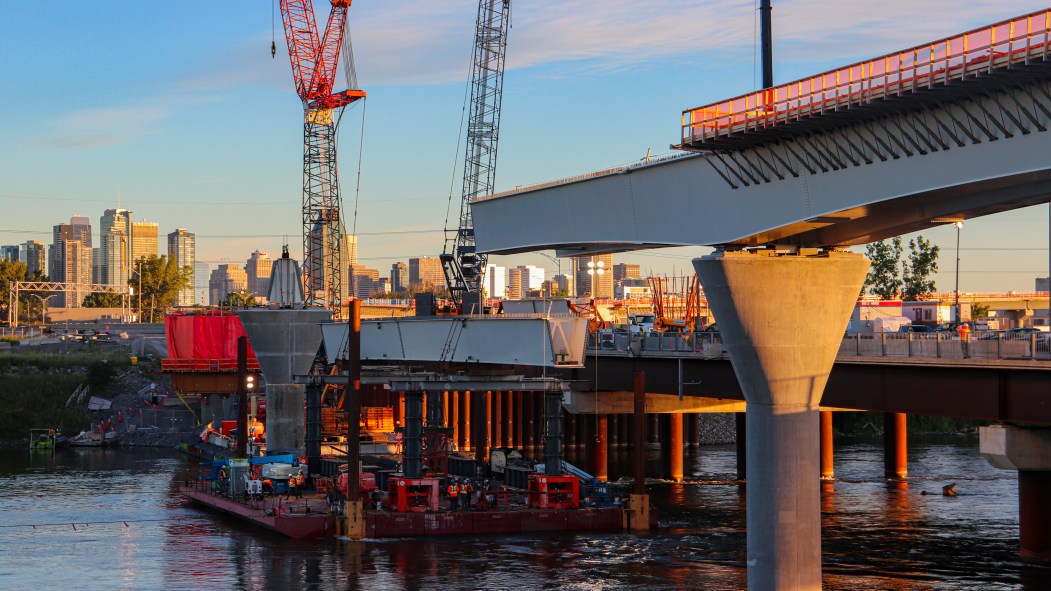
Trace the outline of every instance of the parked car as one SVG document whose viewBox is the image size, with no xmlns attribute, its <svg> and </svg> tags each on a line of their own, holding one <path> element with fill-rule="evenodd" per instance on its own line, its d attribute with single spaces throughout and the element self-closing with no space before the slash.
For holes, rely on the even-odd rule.
<svg viewBox="0 0 1051 591">
<path fill-rule="evenodd" d="M 979 340 L 997 340 L 1002 339 L 1004 335 L 1007 331 L 1001 330 L 992 330 L 979 333 L 981 334 L 976 338 Z"/>
<path fill-rule="evenodd" d="M 921 325 L 911 324 L 909 325 L 904 325 L 899 327 L 898 332 L 901 333 L 936 333 L 935 329 L 931 328 L 932 327 L 925 325 Z"/>
</svg>

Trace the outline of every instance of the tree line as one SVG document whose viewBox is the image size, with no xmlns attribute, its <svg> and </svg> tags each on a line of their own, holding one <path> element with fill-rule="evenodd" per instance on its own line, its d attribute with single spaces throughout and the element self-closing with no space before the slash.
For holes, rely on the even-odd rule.
<svg viewBox="0 0 1051 591">
<path fill-rule="evenodd" d="M 935 292 L 935 282 L 929 277 L 938 271 L 937 259 L 941 248 L 920 236 L 908 241 L 909 254 L 903 259 L 902 241 L 901 237 L 870 243 L 866 248 L 866 256 L 872 261 L 863 289 L 884 299 L 895 299 L 916 300 Z"/>
</svg>

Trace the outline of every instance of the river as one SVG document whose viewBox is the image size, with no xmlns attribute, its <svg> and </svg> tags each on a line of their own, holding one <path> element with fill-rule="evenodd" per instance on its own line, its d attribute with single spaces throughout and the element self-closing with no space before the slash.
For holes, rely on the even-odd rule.
<svg viewBox="0 0 1051 591">
<path fill-rule="evenodd" d="M 292 542 L 185 504 L 173 490 L 187 468 L 187 460 L 176 452 L 138 449 L 105 450 L 73 449 L 47 453 L 0 449 L 0 589 L 234 589 L 253 590 L 420 589 L 686 589 L 734 590 L 745 588 L 745 507 L 743 489 L 733 483 L 735 461 L 732 446 L 705 447 L 686 456 L 687 484 L 655 482 L 650 486 L 653 504 L 660 508 L 660 530 L 640 535 L 627 533 L 393 540 Z M 992 469 L 979 455 L 976 442 L 957 439 L 917 441 L 910 441 L 908 486 L 890 484 L 883 479 L 883 451 L 878 442 L 838 444 L 835 456 L 837 481 L 826 484 L 822 495 L 824 588 L 832 590 L 1051 589 L 1051 569 L 1023 565 L 1017 558 L 1018 519 L 1016 473 Z M 610 457 L 612 474 L 628 473 L 627 453 L 613 453 Z M 959 496 L 921 495 L 952 482 L 958 483 Z"/>
</svg>

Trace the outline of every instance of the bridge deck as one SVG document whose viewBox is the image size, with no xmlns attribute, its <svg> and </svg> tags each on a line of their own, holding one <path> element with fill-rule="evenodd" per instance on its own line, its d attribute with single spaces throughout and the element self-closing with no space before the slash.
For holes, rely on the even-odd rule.
<svg viewBox="0 0 1051 591">
<path fill-rule="evenodd" d="M 790 124 L 835 113 L 830 125 L 840 124 L 847 111 L 858 117 L 871 116 L 872 111 L 892 105 L 896 108 L 933 101 L 943 101 L 953 93 L 971 93 L 976 85 L 999 84 L 994 76 L 998 71 L 1022 68 L 1045 68 L 1051 43 L 1051 10 L 1044 10 L 969 31 L 962 34 L 875 58 L 771 88 L 750 93 L 713 104 L 685 110 L 682 114 L 682 147 L 697 149 L 735 149 L 766 142 L 796 131 Z M 814 132 L 815 122 L 807 123 L 807 132 Z"/>
</svg>

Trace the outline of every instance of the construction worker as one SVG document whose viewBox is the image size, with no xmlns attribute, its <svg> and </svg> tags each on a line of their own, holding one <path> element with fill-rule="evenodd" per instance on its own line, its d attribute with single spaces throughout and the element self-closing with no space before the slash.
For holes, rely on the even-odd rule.
<svg viewBox="0 0 1051 591">
<path fill-rule="evenodd" d="M 467 510 L 471 508 L 471 487 L 468 479 L 465 479 L 460 485 L 459 493 L 460 503 L 463 509 Z"/>
<path fill-rule="evenodd" d="M 296 474 L 297 497 L 301 496 L 301 492 L 304 486 L 305 482 L 305 477 L 301 471 Z"/>
<path fill-rule="evenodd" d="M 450 511 L 457 511 L 458 507 L 458 493 L 459 491 L 456 479 L 452 479 L 449 484 L 447 488 L 447 493 L 449 497 L 450 501 Z"/>
<path fill-rule="evenodd" d="M 957 328 L 957 330 L 961 343 L 962 353 L 965 358 L 969 356 L 968 346 L 969 342 L 970 326 L 966 323 L 960 323 Z"/>
<path fill-rule="evenodd" d="M 288 492 L 286 496 L 286 500 L 291 498 L 293 494 L 299 499 L 299 492 L 297 488 L 297 484 L 296 475 L 290 474 L 288 481 Z"/>
</svg>

